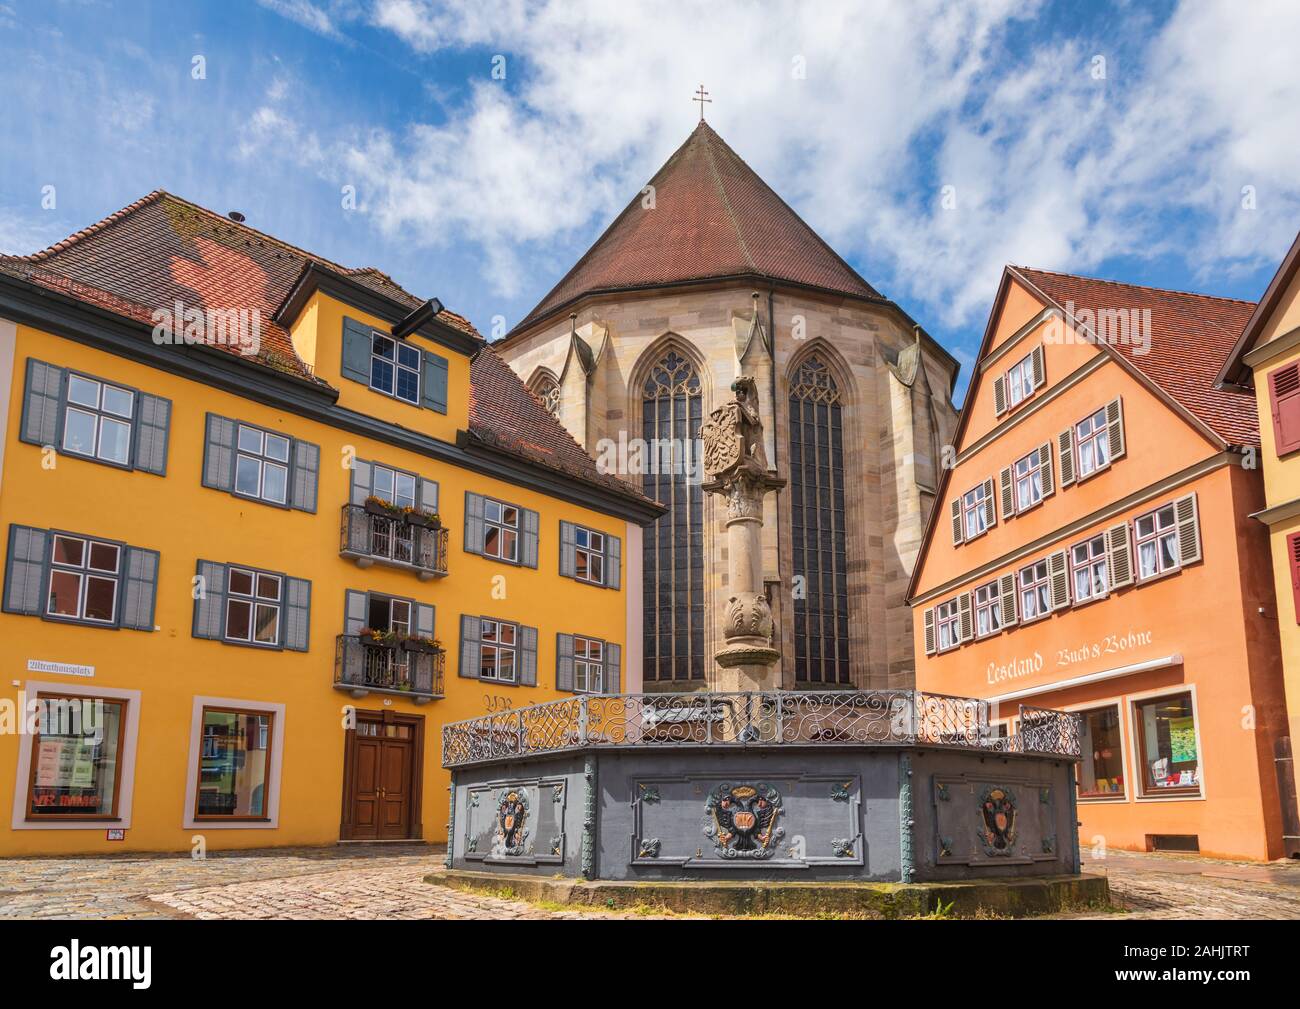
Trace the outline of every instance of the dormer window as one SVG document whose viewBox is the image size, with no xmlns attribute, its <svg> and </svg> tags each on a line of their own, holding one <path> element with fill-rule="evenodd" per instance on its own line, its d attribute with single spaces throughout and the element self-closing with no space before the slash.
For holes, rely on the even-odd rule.
<svg viewBox="0 0 1300 1009">
<path fill-rule="evenodd" d="M 421 354 L 418 349 L 376 332 L 372 334 L 370 386 L 373 390 L 414 405 L 420 405 L 420 384 Z"/>
</svg>

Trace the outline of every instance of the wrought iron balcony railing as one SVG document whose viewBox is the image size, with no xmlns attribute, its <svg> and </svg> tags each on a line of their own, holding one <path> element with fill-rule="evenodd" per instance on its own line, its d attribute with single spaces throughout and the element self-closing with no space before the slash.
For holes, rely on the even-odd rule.
<svg viewBox="0 0 1300 1009">
<path fill-rule="evenodd" d="M 442 697 L 445 651 L 441 649 L 430 651 L 412 650 L 415 646 L 377 644 L 358 636 L 344 634 L 337 637 L 334 688 L 351 692 L 354 697 L 362 697 L 371 692 L 409 695 L 418 705 Z"/>
<path fill-rule="evenodd" d="M 362 568 L 378 563 L 414 570 L 423 581 L 447 575 L 448 529 L 441 527 L 431 527 L 413 523 L 407 519 L 372 513 L 362 505 L 348 504 L 342 507 L 340 543 L 340 555 L 353 559 Z"/>
<path fill-rule="evenodd" d="M 1007 736 L 996 736 L 989 701 L 912 691 L 866 691 L 584 695 L 444 725 L 443 732 L 443 766 L 450 767 L 513 758 L 528 754 L 594 747 L 755 746 L 916 746 L 970 749 L 988 752 L 1049 754 L 1075 760 L 1080 755 L 1080 719 L 1077 714 L 1020 705 L 1017 733 Z"/>
</svg>

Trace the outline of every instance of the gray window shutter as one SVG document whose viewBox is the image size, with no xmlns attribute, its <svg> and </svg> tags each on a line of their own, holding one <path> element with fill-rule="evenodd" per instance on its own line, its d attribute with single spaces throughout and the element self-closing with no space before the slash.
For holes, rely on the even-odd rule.
<svg viewBox="0 0 1300 1009">
<path fill-rule="evenodd" d="M 435 606 L 421 603 L 415 603 L 415 633 L 421 637 L 430 638 L 435 638 Z"/>
<path fill-rule="evenodd" d="M 954 545 L 961 545 L 964 541 L 964 536 L 963 521 L 961 499 L 957 498 L 951 501 L 950 505 L 952 528 L 952 537 Z"/>
<path fill-rule="evenodd" d="M 1047 442 L 1039 447 L 1039 461 L 1040 465 L 1043 497 L 1051 496 L 1054 492 L 1053 465 L 1051 443 Z"/>
<path fill-rule="evenodd" d="M 1016 513 L 1016 504 L 1014 490 L 1013 476 L 1011 467 L 1007 467 L 1000 470 L 999 479 L 1002 512 L 1004 520 L 1014 517 Z"/>
<path fill-rule="evenodd" d="M 345 317 L 343 321 L 341 374 L 345 377 L 369 385 L 370 377 L 371 343 L 372 337 L 370 328 L 355 320 Z"/>
<path fill-rule="evenodd" d="M 617 644 L 606 643 L 605 650 L 604 675 L 603 693 L 610 694 L 617 694 L 621 692 L 621 680 L 620 676 L 621 660 L 621 646 Z"/>
<path fill-rule="evenodd" d="M 447 414 L 448 380 L 448 360 L 440 355 L 423 350 L 422 403 L 424 407 L 443 414 Z"/>
<path fill-rule="evenodd" d="M 540 521 L 539 515 L 536 511 L 522 509 L 521 561 L 523 565 L 534 569 L 538 567 L 538 552 Z"/>
<path fill-rule="evenodd" d="M 1049 583 L 1050 587 L 1051 609 L 1055 611 L 1068 607 L 1070 603 L 1069 571 L 1068 552 L 1063 550 L 1052 553 L 1048 558 Z"/>
<path fill-rule="evenodd" d="M 574 688 L 575 677 L 574 660 L 574 639 L 572 635 L 557 632 L 557 663 L 556 686 L 557 690 L 573 692 Z"/>
<path fill-rule="evenodd" d="M 1063 489 L 1075 481 L 1074 456 L 1073 427 L 1058 434 L 1058 450 L 1060 470 L 1060 484 Z"/>
<path fill-rule="evenodd" d="M 345 635 L 356 636 L 366 624 L 368 613 L 368 593 L 352 590 L 345 590 Z"/>
<path fill-rule="evenodd" d="M 461 633 L 458 675 L 463 678 L 479 679 L 480 670 L 480 656 L 481 618 L 462 614 L 461 623 Z"/>
<path fill-rule="evenodd" d="M 419 487 L 419 506 L 424 512 L 437 513 L 439 509 L 439 485 L 437 481 L 422 478 L 418 480 Z"/>
<path fill-rule="evenodd" d="M 959 631 L 961 642 L 970 641 L 973 637 L 973 624 L 972 601 L 970 592 L 963 592 L 958 598 Z"/>
<path fill-rule="evenodd" d="M 168 443 L 172 404 L 170 400 L 140 392 L 137 396 L 137 410 L 135 419 L 133 464 L 136 469 L 159 475 L 165 475 L 168 455 Z"/>
<path fill-rule="evenodd" d="M 364 505 L 366 498 L 371 496 L 372 480 L 372 466 L 369 462 L 354 458 L 351 471 L 350 502 L 355 505 Z"/>
<path fill-rule="evenodd" d="M 520 684 L 527 686 L 535 686 L 537 682 L 537 660 L 538 632 L 536 628 L 520 625 L 519 630 L 519 640 Z"/>
<path fill-rule="evenodd" d="M 1109 460 L 1112 462 L 1124 456 L 1126 449 L 1122 405 L 1122 398 L 1116 398 L 1108 403 L 1106 407 L 1106 417 L 1108 429 L 1109 453 Z"/>
<path fill-rule="evenodd" d="M 997 515 L 994 482 L 990 476 L 983 484 L 984 504 L 987 528 L 993 528 L 997 523 Z"/>
<path fill-rule="evenodd" d="M 4 612 L 42 616 L 45 591 L 48 535 L 47 530 L 11 524 L 7 554 L 3 608 Z"/>
<path fill-rule="evenodd" d="M 572 523 L 560 521 L 560 565 L 559 572 L 562 577 L 574 578 L 576 574 L 576 544 L 575 540 L 576 528 Z"/>
<path fill-rule="evenodd" d="M 1174 502 L 1180 563 L 1184 565 L 1202 560 L 1202 553 L 1196 493 L 1192 493 L 1179 498 Z"/>
<path fill-rule="evenodd" d="M 126 547 L 125 572 L 121 627 L 152 632 L 155 628 L 155 616 L 157 579 L 160 556 L 157 551 L 134 547 Z"/>
<path fill-rule="evenodd" d="M 317 507 L 320 453 L 320 446 L 295 439 L 293 447 L 293 466 L 291 506 L 296 509 L 314 513 Z"/>
<path fill-rule="evenodd" d="M 233 420 L 209 412 L 206 416 L 206 436 L 205 441 L 202 485 L 224 491 L 233 491 L 234 469 L 234 446 L 236 426 Z"/>
<path fill-rule="evenodd" d="M 25 389 L 20 426 L 20 440 L 26 442 L 43 446 L 50 445 L 57 446 L 65 371 L 61 368 L 29 357 L 27 364 Z"/>
<path fill-rule="evenodd" d="M 1128 523 L 1124 522 L 1110 527 L 1106 533 L 1106 539 L 1108 554 L 1108 581 L 1110 590 L 1133 585 L 1135 573 L 1132 561 L 1132 550 Z"/>
<path fill-rule="evenodd" d="M 998 581 L 998 591 L 1000 602 L 1000 614 L 1002 625 L 1006 627 L 1017 625 L 1016 579 L 1013 573 L 1001 575 Z"/>
<path fill-rule="evenodd" d="M 924 610 L 924 625 L 925 651 L 927 655 L 932 655 L 937 651 L 936 640 L 935 613 L 933 606 Z"/>
<path fill-rule="evenodd" d="M 605 586 L 618 591 L 621 587 L 621 539 L 618 537 L 606 535 L 605 570 Z"/>
<path fill-rule="evenodd" d="M 222 640 L 224 636 L 226 577 L 226 565 L 199 559 L 197 566 L 197 575 L 201 580 L 198 585 L 199 595 L 194 602 L 193 636 L 199 638 Z"/>
<path fill-rule="evenodd" d="M 480 495 L 467 491 L 465 497 L 465 538 L 464 549 L 466 553 L 478 555 L 482 555 L 484 542 L 484 498 Z"/>
<path fill-rule="evenodd" d="M 286 649 L 306 652 L 309 648 L 311 583 L 307 579 L 285 578 L 284 629 L 283 645 Z"/>
<path fill-rule="evenodd" d="M 1036 389 L 1045 384 L 1045 362 L 1043 345 L 1036 346 L 1031 353 L 1031 365 L 1033 374 L 1034 388 Z"/>
<path fill-rule="evenodd" d="M 1000 416 L 1007 411 L 1006 379 L 1004 375 L 998 375 L 993 382 L 993 387 L 995 411 L 995 416 Z"/>
</svg>

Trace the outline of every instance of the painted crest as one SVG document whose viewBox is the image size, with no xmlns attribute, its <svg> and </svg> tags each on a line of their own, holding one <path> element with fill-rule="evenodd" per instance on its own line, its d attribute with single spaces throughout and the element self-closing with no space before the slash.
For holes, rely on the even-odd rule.
<svg viewBox="0 0 1300 1009">
<path fill-rule="evenodd" d="M 503 855 L 516 856 L 524 854 L 528 837 L 526 826 L 528 807 L 527 792 L 521 788 L 506 788 L 498 796 L 497 831 L 493 851 L 493 855 Z"/>
<path fill-rule="evenodd" d="M 782 810 L 782 798 L 775 788 L 760 783 L 755 785 L 743 784 L 739 785 L 721 784 L 708 795 L 703 833 L 714 841 L 716 853 L 725 858 L 768 858 L 785 832 L 777 823 Z"/>
<path fill-rule="evenodd" d="M 982 792 L 980 800 L 980 826 L 978 833 L 987 853 L 991 855 L 1011 855 L 1016 838 L 1016 822 L 1017 810 L 1015 794 L 1008 788 L 991 785 Z"/>
</svg>

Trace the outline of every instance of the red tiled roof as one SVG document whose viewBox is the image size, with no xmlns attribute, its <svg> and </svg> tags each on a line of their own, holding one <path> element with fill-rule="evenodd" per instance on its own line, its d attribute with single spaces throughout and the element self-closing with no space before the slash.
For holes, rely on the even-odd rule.
<svg viewBox="0 0 1300 1009">
<path fill-rule="evenodd" d="M 1259 445 L 1259 430 L 1255 399 L 1250 393 L 1214 387 L 1220 370 L 1256 306 L 1253 302 L 1134 285 L 1013 266 L 1010 270 L 1063 309 L 1069 301 L 1079 310 L 1150 309 L 1151 326 L 1150 353 L 1140 354 L 1136 345 L 1110 345 L 1150 381 L 1230 445 Z"/>
<path fill-rule="evenodd" d="M 644 209 L 640 192 L 580 260 L 516 328 L 516 332 L 586 294 L 724 277 L 743 276 L 784 281 L 873 300 L 884 299 L 827 244 L 703 121 L 649 182 L 654 188 L 655 208 Z"/>
<path fill-rule="evenodd" d="M 171 307 L 178 299 L 190 308 L 257 309 L 261 318 L 261 351 L 256 362 L 325 385 L 296 354 L 287 331 L 272 319 L 309 262 L 316 263 L 412 310 L 424 303 L 375 268 L 346 268 L 168 193 L 158 190 L 40 252 L 23 256 L 0 255 L 0 271 L 152 327 L 154 309 Z M 482 441 L 576 479 L 606 487 L 642 502 L 647 499 L 618 477 L 599 473 L 593 460 L 528 391 L 516 374 L 493 354 L 480 352 L 471 365 L 470 432 Z M 481 340 L 467 319 L 444 309 L 438 319 Z M 239 347 L 220 348 L 238 355 Z"/>
</svg>

